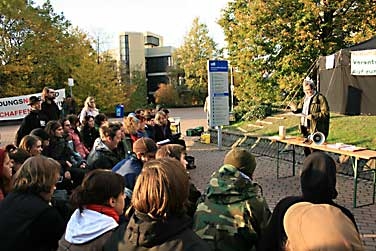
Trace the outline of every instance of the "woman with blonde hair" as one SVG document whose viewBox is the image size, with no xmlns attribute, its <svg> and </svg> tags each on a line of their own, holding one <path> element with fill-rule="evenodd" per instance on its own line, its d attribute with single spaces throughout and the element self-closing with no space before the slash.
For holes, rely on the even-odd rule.
<svg viewBox="0 0 376 251">
<path fill-rule="evenodd" d="M 29 152 L 30 156 L 34 156 L 39 155 L 41 154 L 43 149 L 42 146 L 42 142 L 38 137 L 30 135 L 25 135 L 21 140 L 19 147 L 20 148 Z"/>
<path fill-rule="evenodd" d="M 79 116 L 81 125 L 82 124 L 84 124 L 84 120 L 86 116 L 93 116 L 94 118 L 99 114 L 99 110 L 96 108 L 95 99 L 93 96 L 88 96 L 85 101 L 84 103 L 84 107 L 83 107 Z"/>
<path fill-rule="evenodd" d="M 186 215 L 185 205 L 188 199 L 189 187 L 189 179 L 185 170 L 177 160 L 170 158 L 157 159 L 146 162 L 140 175 L 137 180 L 132 197 L 132 205 L 135 211 L 130 220 L 124 235 L 125 241 L 119 243 L 118 250 L 146 250 L 151 249 L 171 251 L 188 250 L 192 251 L 199 250 L 201 251 L 210 250 L 206 243 L 195 234 L 191 228 L 191 218 Z"/>
<path fill-rule="evenodd" d="M 35 156 L 27 159 L 14 176 L 13 181 L 13 189 L 0 204 L 0 232 L 2 237 L 1 246 L 1 250 L 56 250 L 59 239 L 64 231 L 65 225 L 58 211 L 50 205 L 51 198 L 56 188 L 56 184 L 60 179 L 59 170 L 60 172 L 60 164 L 53 159 L 42 156 Z"/>
</svg>

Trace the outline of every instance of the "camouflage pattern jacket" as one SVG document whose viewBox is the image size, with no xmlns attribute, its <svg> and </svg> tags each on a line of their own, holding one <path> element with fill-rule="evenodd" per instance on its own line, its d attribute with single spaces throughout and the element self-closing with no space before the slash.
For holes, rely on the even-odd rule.
<svg viewBox="0 0 376 251">
<path fill-rule="evenodd" d="M 250 178 L 231 165 L 224 165 L 216 172 L 212 176 L 205 194 L 200 200 L 194 216 L 194 220 L 193 229 L 203 240 L 207 241 L 213 250 L 221 250 L 225 251 L 230 250 L 254 250 L 261 235 L 267 224 L 271 214 L 267 204 L 262 195 L 262 189 L 258 184 L 253 182 Z"/>
</svg>

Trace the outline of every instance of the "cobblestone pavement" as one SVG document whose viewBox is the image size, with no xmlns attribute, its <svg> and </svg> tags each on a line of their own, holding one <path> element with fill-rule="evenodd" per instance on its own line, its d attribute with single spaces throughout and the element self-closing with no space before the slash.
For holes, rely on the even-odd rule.
<svg viewBox="0 0 376 251">
<path fill-rule="evenodd" d="M 188 154 L 194 156 L 197 168 L 190 171 L 190 175 L 193 182 L 200 191 L 204 190 L 211 174 L 220 167 L 223 161 L 225 153 L 231 148 L 223 147 L 219 150 L 217 144 L 201 144 L 198 137 L 189 137 L 185 135 L 187 129 L 199 126 L 203 126 L 207 128 L 205 114 L 201 108 L 182 108 L 180 109 L 170 109 L 170 117 L 181 117 L 181 131 L 183 136 L 186 141 L 188 149 Z M 272 211 L 277 202 L 283 197 L 291 195 L 300 195 L 299 177 L 297 176 L 276 179 L 276 162 L 275 158 L 261 155 L 255 148 L 257 166 L 254 176 L 254 180 L 258 182 L 263 188 L 263 192 Z M 337 178 L 337 189 L 339 194 L 336 200 L 337 203 L 346 207 L 354 214 L 364 243 L 367 250 L 372 251 L 376 250 L 376 205 L 371 205 L 359 207 L 354 209 L 352 206 L 353 194 L 353 181 L 352 176 L 346 176 L 338 173 Z M 366 204 L 372 202 L 372 182 L 361 180 L 358 185 L 358 204 Z M 1 141 L 3 146 L 14 140 L 14 134 L 19 125 L 0 125 Z M 287 176 L 291 175 L 291 163 L 287 161 L 282 161 L 280 171 L 280 176 Z M 300 163 L 296 173 L 299 173 Z"/>
</svg>

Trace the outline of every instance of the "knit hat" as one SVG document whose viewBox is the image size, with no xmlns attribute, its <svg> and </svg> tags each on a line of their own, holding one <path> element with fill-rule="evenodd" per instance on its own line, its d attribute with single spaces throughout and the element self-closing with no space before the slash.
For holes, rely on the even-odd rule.
<svg viewBox="0 0 376 251">
<path fill-rule="evenodd" d="M 133 152 L 138 153 L 154 153 L 157 151 L 157 147 L 155 143 L 152 139 L 143 137 L 134 142 L 133 145 Z"/>
<path fill-rule="evenodd" d="M 326 250 L 335 251 L 359 251 L 364 250 L 362 242 L 354 224 L 339 208 L 326 204 L 314 204 L 307 202 L 301 202 L 293 205 L 288 209 L 284 217 L 283 223 L 287 238 L 286 246 L 287 250 L 312 251 Z"/>
<path fill-rule="evenodd" d="M 246 150 L 242 148 L 233 148 L 232 150 L 227 153 L 224 159 L 224 164 L 228 164 L 233 166 L 235 167 L 243 173 L 250 177 L 252 177 L 254 171 L 256 167 L 256 163 L 255 158 L 251 153 Z"/>
<path fill-rule="evenodd" d="M 313 152 L 304 160 L 303 167 L 300 178 L 302 193 L 304 198 L 312 202 L 320 203 L 324 203 L 336 198 L 338 194 L 336 188 L 336 166 L 334 160 L 329 156 L 323 152 Z"/>
</svg>

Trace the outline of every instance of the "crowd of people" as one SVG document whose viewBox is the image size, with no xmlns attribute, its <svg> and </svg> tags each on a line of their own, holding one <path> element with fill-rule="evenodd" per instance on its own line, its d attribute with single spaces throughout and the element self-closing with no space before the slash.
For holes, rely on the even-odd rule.
<svg viewBox="0 0 376 251">
<path fill-rule="evenodd" d="M 63 106 L 65 112 L 57 111 L 54 101 L 54 90 L 46 87 L 40 100 L 36 97 L 30 97 L 29 104 L 32 112 L 24 118 L 15 138 L 15 144 L 0 150 L 0 230 L 1 250 L 150 250 L 249 250 L 282 251 L 335 250 L 364 250 L 354 217 L 349 210 L 333 202 L 338 194 L 336 187 L 336 166 L 332 158 L 323 152 L 312 152 L 305 158 L 300 178 L 302 196 L 289 196 L 281 200 L 271 212 L 260 185 L 252 178 L 257 165 L 255 156 L 246 149 L 236 147 L 227 152 L 222 165 L 211 176 L 206 189 L 201 193 L 189 177 L 186 144 L 179 134 L 173 134 L 168 117 L 169 110 L 165 108 L 155 110 L 139 109 L 125 116 L 122 122 L 109 122 L 106 116 L 95 105 L 95 97 L 87 97 L 83 109 L 78 113 L 73 97 L 69 97 L 69 104 Z"/>
</svg>

